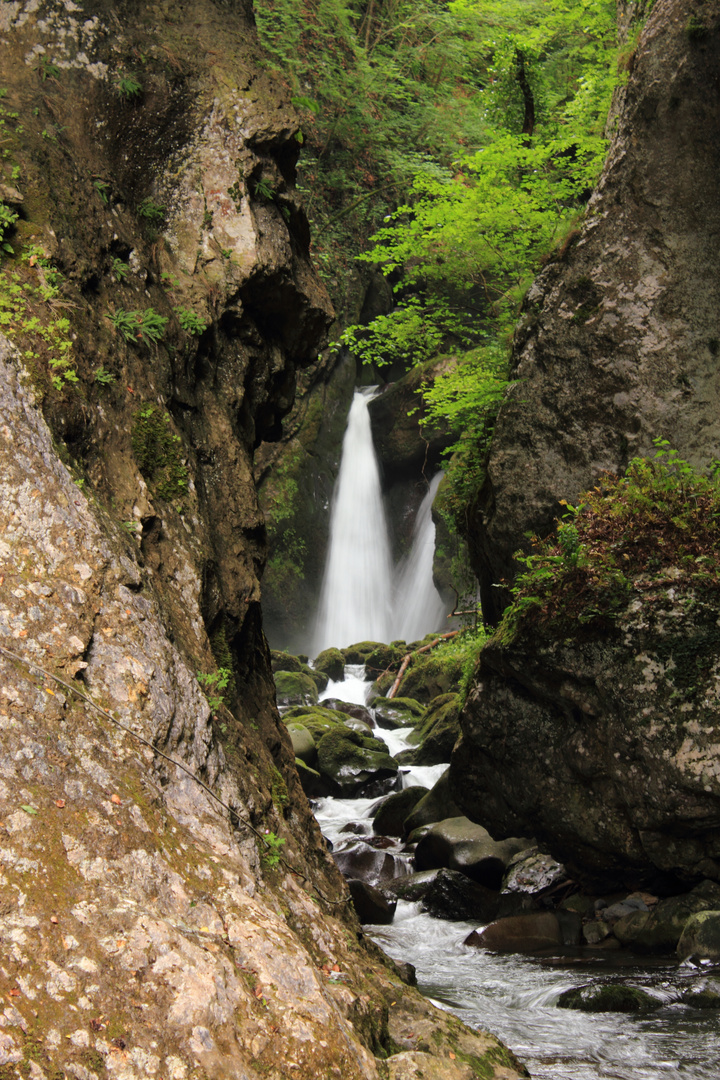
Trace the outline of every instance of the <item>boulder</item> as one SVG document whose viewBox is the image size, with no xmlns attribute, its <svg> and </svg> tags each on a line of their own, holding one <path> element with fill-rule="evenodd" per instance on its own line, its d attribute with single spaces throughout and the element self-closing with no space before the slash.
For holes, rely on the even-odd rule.
<svg viewBox="0 0 720 1080">
<path fill-rule="evenodd" d="M 540 852 L 536 845 L 514 855 L 510 860 L 502 883 L 500 901 L 500 912 L 502 916 L 518 914 L 538 907 L 542 902 L 543 895 L 568 878 L 563 866 L 550 856 Z"/>
<path fill-rule="evenodd" d="M 613 983 L 604 985 L 590 984 L 563 992 L 557 1002 L 558 1008 L 574 1009 L 587 1012 L 619 1012 L 624 1013 L 654 1011 L 662 1007 L 664 1002 L 640 988 L 621 984 Z"/>
<path fill-rule="evenodd" d="M 460 733 L 459 716 L 461 702 L 458 693 L 446 693 L 433 699 L 423 714 L 415 732 L 419 739 L 419 744 L 413 755 L 412 764 L 423 766 L 439 764 L 450 761 L 451 753 Z"/>
<path fill-rule="evenodd" d="M 427 789 L 419 785 L 414 785 L 391 794 L 384 799 L 373 816 L 373 831 L 380 835 L 400 837 L 403 835 L 403 825 L 404 821 L 417 804 L 427 793 Z"/>
<path fill-rule="evenodd" d="M 389 881 L 403 872 L 405 864 L 391 853 L 374 848 L 360 840 L 353 840 L 345 843 L 342 848 L 335 848 L 332 854 L 333 858 L 341 873 L 347 878 L 357 879 L 373 885 L 381 881 Z"/>
<path fill-rule="evenodd" d="M 317 749 L 314 738 L 308 729 L 300 724 L 292 723 L 287 725 L 287 729 L 290 735 L 295 759 L 300 758 L 307 766 L 313 766 L 317 759 Z"/>
<path fill-rule="evenodd" d="M 365 658 L 365 668 L 366 678 L 374 680 L 388 672 L 396 673 L 407 650 L 404 641 L 387 645 L 380 645 Z"/>
<path fill-rule="evenodd" d="M 314 670 L 323 673 L 331 680 L 336 682 L 344 680 L 344 673 L 345 659 L 342 652 L 339 649 L 331 647 L 322 651 L 314 660 Z"/>
<path fill-rule="evenodd" d="M 338 729 L 345 731 L 347 716 L 341 712 L 327 708 L 322 705 L 307 706 L 302 705 L 289 708 L 282 717 L 286 725 L 293 723 L 301 724 L 312 734 L 316 742 L 328 731 Z"/>
<path fill-rule="evenodd" d="M 442 871 L 434 870 L 419 873 L 405 874 L 395 878 L 385 886 L 387 890 L 400 899 L 412 902 L 416 902 L 424 897 L 430 887 Z"/>
<path fill-rule="evenodd" d="M 376 696 L 370 699 L 370 707 L 374 710 L 376 722 L 379 726 L 393 729 L 409 726 L 415 726 L 423 715 L 425 710 L 423 705 L 413 699 L 398 697 L 389 700 L 381 696 Z"/>
<path fill-rule="evenodd" d="M 369 708 L 358 704 L 345 702 L 341 700 L 333 698 L 324 698 L 322 704 L 325 708 L 331 709 L 340 713 L 347 717 L 352 717 L 362 721 L 369 728 L 374 728 L 376 725 L 375 721 Z"/>
<path fill-rule="evenodd" d="M 690 916 L 703 911 L 720 909 L 720 884 L 705 880 L 687 894 L 665 898 L 659 901 L 652 911 L 641 911 L 629 912 L 619 919 L 613 928 L 614 934 L 622 944 L 631 946 L 634 950 L 644 952 L 671 952 L 676 948 Z M 602 915 L 606 920 L 609 909 L 604 909 Z"/>
<path fill-rule="evenodd" d="M 277 650 L 271 650 L 271 666 L 273 674 L 279 671 L 290 672 L 304 672 L 306 664 L 297 656 L 288 652 Z"/>
<path fill-rule="evenodd" d="M 514 854 L 529 847 L 532 841 L 521 838 L 512 838 L 502 841 L 495 841 L 483 827 L 463 817 L 455 817 L 437 822 L 419 842 L 414 857 L 416 870 L 421 870 L 445 867 L 459 871 L 489 888 L 499 890 L 507 865 Z"/>
<path fill-rule="evenodd" d="M 348 879 L 348 886 L 356 913 L 361 924 L 375 924 L 386 925 L 392 922 L 397 905 L 397 898 L 389 897 L 382 891 L 364 881 L 356 879 Z"/>
<path fill-rule="evenodd" d="M 278 706 L 313 705 L 318 703 L 318 689 L 315 681 L 308 675 L 302 672 L 291 672 L 279 671 L 274 676 Z"/>
<path fill-rule="evenodd" d="M 300 782 L 303 790 L 308 799 L 322 798 L 329 794 L 327 783 L 316 770 L 307 765 L 301 758 L 295 757 L 295 764 Z"/>
<path fill-rule="evenodd" d="M 420 800 L 404 822 L 404 827 L 406 835 L 423 826 L 430 825 L 445 819 L 458 816 L 460 812 L 454 798 L 454 793 L 450 787 L 449 768 L 438 780 L 430 791 Z"/>
<path fill-rule="evenodd" d="M 557 949 L 563 945 L 563 936 L 559 921 L 553 912 L 537 912 L 500 919 L 491 923 L 480 931 L 473 931 L 465 940 L 464 944 L 488 949 L 497 952 L 530 953 Z"/>
<path fill-rule="evenodd" d="M 331 783 L 341 797 L 357 797 L 361 792 L 381 794 L 383 784 L 387 790 L 387 781 L 394 782 L 397 775 L 397 762 L 388 755 L 386 746 L 380 740 L 369 738 L 347 728 L 334 728 L 322 736 L 317 744 L 318 758 L 318 769 Z"/>
<path fill-rule="evenodd" d="M 383 647 L 382 643 L 369 641 L 364 641 L 353 644 L 340 650 L 344 658 L 346 664 L 357 665 L 364 665 L 368 656 L 378 649 Z"/>
<path fill-rule="evenodd" d="M 435 655 L 431 651 L 413 656 L 398 688 L 398 696 L 411 698 L 426 705 L 438 696 L 457 691 L 462 677 L 464 660 L 460 658 L 452 659 Z"/>
<path fill-rule="evenodd" d="M 422 910 L 434 917 L 448 920 L 489 922 L 496 917 L 498 906 L 498 893 L 473 881 L 458 871 L 446 869 L 439 869 L 422 894 Z"/>
<path fill-rule="evenodd" d="M 706 960 L 716 963 L 720 961 L 720 910 L 698 912 L 690 916 L 685 925 L 677 946 L 677 955 L 682 960 L 692 957 L 697 960 Z"/>
</svg>

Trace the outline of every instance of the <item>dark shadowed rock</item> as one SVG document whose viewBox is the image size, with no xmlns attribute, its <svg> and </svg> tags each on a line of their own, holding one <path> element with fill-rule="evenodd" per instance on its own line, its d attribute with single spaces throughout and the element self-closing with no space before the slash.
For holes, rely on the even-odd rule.
<svg viewBox="0 0 720 1080">
<path fill-rule="evenodd" d="M 419 842 L 414 856 L 416 869 L 423 870 L 444 867 L 459 871 L 489 888 L 499 890 L 508 862 L 513 855 L 529 846 L 530 840 L 519 838 L 512 838 L 499 842 L 495 841 L 485 829 L 463 817 L 456 817 L 441 821 L 434 825 Z"/>
<path fill-rule="evenodd" d="M 677 955 L 682 960 L 690 957 L 700 960 L 707 960 L 717 964 L 720 960 L 720 910 L 713 911 L 701 911 L 690 916 L 685 925 L 677 946 Z"/>
<path fill-rule="evenodd" d="M 631 913 L 619 919 L 613 928 L 614 934 L 622 944 L 629 945 L 636 951 L 649 952 L 669 952 L 675 950 L 690 916 L 703 911 L 720 909 L 720 885 L 706 880 L 686 894 L 666 898 L 659 901 L 652 911 Z"/>
<path fill-rule="evenodd" d="M 617 1012 L 626 1013 L 654 1011 L 662 1007 L 663 1001 L 640 988 L 619 984 L 601 985 L 592 984 L 565 991 L 557 1001 L 558 1008 L 574 1009 L 587 1012 Z"/>
<path fill-rule="evenodd" d="M 333 852 L 333 858 L 341 873 L 348 879 L 358 879 L 372 885 L 392 880 L 396 875 L 396 871 L 403 872 L 404 863 L 389 852 L 376 849 L 361 841 L 347 843 L 340 851 L 336 848 Z"/>
<path fill-rule="evenodd" d="M 473 881 L 457 870 L 441 869 L 422 894 L 422 909 L 433 917 L 457 921 L 471 921 L 488 922 L 497 916 L 498 896 L 496 892 Z"/>
<path fill-rule="evenodd" d="M 405 820 L 404 827 L 406 835 L 423 826 L 429 825 L 454 816 L 459 816 L 461 812 L 455 801 L 454 794 L 451 787 L 448 769 L 438 780 L 433 787 L 418 803 Z"/>
<path fill-rule="evenodd" d="M 331 698 L 325 698 L 322 703 L 324 707 L 334 710 L 352 718 L 360 720 L 369 728 L 373 729 L 376 725 L 371 712 L 368 708 L 358 704 L 345 702 L 339 699 Z"/>
<path fill-rule="evenodd" d="M 364 881 L 355 879 L 349 879 L 348 884 L 354 907 L 359 919 L 362 924 L 390 924 L 393 919 L 397 904 L 396 897 L 388 897 L 385 893 Z"/>
<path fill-rule="evenodd" d="M 403 836 L 403 824 L 408 815 L 422 798 L 427 794 L 427 789 L 417 784 L 390 795 L 384 800 L 373 817 L 373 829 L 376 834 L 397 837 Z"/>
<path fill-rule="evenodd" d="M 400 899 L 415 902 L 423 898 L 430 887 L 442 871 L 434 870 L 419 873 L 405 874 L 395 878 L 386 885 L 387 890 L 392 893 Z"/>
</svg>

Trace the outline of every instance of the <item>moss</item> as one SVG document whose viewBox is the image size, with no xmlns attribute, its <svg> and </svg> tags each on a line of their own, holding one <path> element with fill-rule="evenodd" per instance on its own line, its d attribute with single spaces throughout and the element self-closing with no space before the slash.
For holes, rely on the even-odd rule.
<svg viewBox="0 0 720 1080">
<path fill-rule="evenodd" d="M 701 19 L 694 15 L 689 18 L 685 26 L 685 31 L 690 42 L 696 44 L 706 40 L 710 35 L 710 29 L 705 25 Z"/>
<path fill-rule="evenodd" d="M 179 436 L 173 432 L 170 415 L 158 406 L 149 403 L 144 405 L 135 413 L 131 439 L 133 452 L 139 468 L 145 479 L 152 484 L 157 494 L 162 498 L 170 501 L 184 495 L 188 489 L 188 470 L 182 459 L 182 444 Z"/>
<path fill-rule="evenodd" d="M 284 779 L 276 766 L 273 765 L 271 769 L 271 784 L 270 788 L 272 801 L 277 809 L 284 813 L 289 801 L 289 797 L 287 787 Z"/>
<path fill-rule="evenodd" d="M 605 985 L 588 985 L 566 991 L 561 995 L 557 1003 L 559 1008 L 573 1009 L 589 1012 L 619 1012 L 624 1013 L 657 1010 L 663 1003 L 640 988 L 619 984 L 607 984 Z"/>
</svg>

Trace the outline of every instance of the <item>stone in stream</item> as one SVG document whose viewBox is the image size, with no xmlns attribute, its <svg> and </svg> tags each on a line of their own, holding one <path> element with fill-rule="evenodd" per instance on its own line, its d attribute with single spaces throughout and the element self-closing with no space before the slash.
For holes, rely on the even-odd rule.
<svg viewBox="0 0 720 1080">
<path fill-rule="evenodd" d="M 339 650 L 344 657 L 346 664 L 357 665 L 364 665 L 368 656 L 378 649 L 383 647 L 382 643 L 370 641 L 362 641 Z"/>
<path fill-rule="evenodd" d="M 552 857 L 539 851 L 537 845 L 519 852 L 511 858 L 503 879 L 500 900 L 500 916 L 520 914 L 537 908 L 542 905 L 543 899 L 547 892 L 567 879 L 567 875 L 563 866 Z"/>
<path fill-rule="evenodd" d="M 405 835 L 408 835 L 418 828 L 457 816 L 461 813 L 454 799 L 449 780 L 449 768 L 443 774 L 428 793 L 415 807 L 404 823 Z"/>
<path fill-rule="evenodd" d="M 454 817 L 436 823 L 419 842 L 414 856 L 415 868 L 419 870 L 447 867 L 462 872 L 475 881 L 491 889 L 499 890 L 507 866 L 513 855 L 531 846 L 533 841 L 523 838 L 510 838 L 503 841 L 495 841 L 483 827 L 463 817 Z"/>
<path fill-rule="evenodd" d="M 405 874 L 395 878 L 385 885 L 386 890 L 392 893 L 399 898 L 411 902 L 416 902 L 422 899 L 442 871 L 438 870 L 434 870 L 417 873 Z"/>
<path fill-rule="evenodd" d="M 398 698 L 388 699 L 382 696 L 375 696 L 370 699 L 370 707 L 374 710 L 377 726 L 393 729 L 416 725 L 424 713 L 425 709 L 423 705 L 411 698 Z"/>
<path fill-rule="evenodd" d="M 384 799 L 373 815 L 373 831 L 379 835 L 402 837 L 403 833 L 403 822 L 416 805 L 427 793 L 427 789 L 419 785 L 413 785 L 391 794 Z"/>
<path fill-rule="evenodd" d="M 711 881 L 703 881 L 688 893 L 662 899 L 649 911 L 636 910 L 620 918 L 613 928 L 615 935 L 622 944 L 631 946 L 637 952 L 669 952 L 675 950 L 689 918 L 699 912 L 720 908 L 720 885 Z M 605 919 L 610 909 L 604 909 L 601 916 Z"/>
<path fill-rule="evenodd" d="M 334 793 L 344 797 L 358 797 L 362 792 L 367 796 L 384 794 L 388 786 L 396 781 L 398 765 L 396 761 L 388 755 L 386 746 L 380 740 L 364 737 L 359 733 L 345 727 L 331 730 L 321 737 L 317 745 L 318 753 L 318 770 L 327 780 Z"/>
<path fill-rule="evenodd" d="M 334 682 L 342 681 L 344 677 L 345 658 L 339 649 L 331 647 L 322 651 L 314 660 L 314 670 L 321 672 L 328 676 Z"/>
<path fill-rule="evenodd" d="M 292 672 L 278 671 L 274 676 L 278 706 L 315 705 L 318 701 L 318 688 L 314 680 L 308 675 L 302 672 Z"/>
<path fill-rule="evenodd" d="M 497 916 L 498 902 L 498 893 L 473 881 L 457 870 L 441 869 L 435 872 L 435 877 L 427 886 L 422 896 L 422 909 L 433 917 L 456 921 L 469 921 L 489 922 Z"/>
<path fill-rule="evenodd" d="M 720 910 L 695 912 L 687 921 L 677 946 L 677 954 L 680 959 L 684 960 L 691 957 L 696 960 L 708 960 L 714 963 L 720 962 Z"/>
<path fill-rule="evenodd" d="M 618 984 L 609 984 L 603 985 L 589 984 L 584 986 L 568 990 L 561 994 L 557 1004 L 559 1008 L 574 1009 L 587 1012 L 620 1012 L 624 1013 L 653 1011 L 662 1007 L 664 1002 L 648 993 L 641 988 Z"/>
<path fill-rule="evenodd" d="M 314 738 L 308 729 L 301 724 L 291 723 L 286 726 L 291 739 L 294 756 L 300 759 L 307 765 L 312 767 L 317 759 L 317 749 Z"/>
<path fill-rule="evenodd" d="M 404 860 L 400 860 L 394 855 L 386 851 L 376 849 L 359 840 L 349 843 L 341 849 L 333 851 L 333 858 L 341 873 L 347 878 L 357 879 L 373 885 L 392 880 L 396 875 L 397 869 L 404 869 Z"/>
<path fill-rule="evenodd" d="M 464 941 L 465 945 L 484 948 L 497 952 L 531 953 L 557 949 L 563 945 L 563 933 L 558 919 L 553 912 L 536 912 L 501 919 L 490 924 L 480 931 L 473 931 Z"/>
<path fill-rule="evenodd" d="M 324 707 L 338 712 L 348 717 L 363 721 L 369 728 L 373 728 L 377 725 L 369 709 L 359 704 L 345 702 L 339 699 L 331 698 L 325 698 L 322 703 Z"/>
<path fill-rule="evenodd" d="M 452 751 L 460 732 L 459 720 L 460 698 L 457 693 L 446 693 L 434 698 L 427 707 L 416 730 L 420 743 L 412 752 L 412 765 L 427 766 L 449 762 Z"/>
<path fill-rule="evenodd" d="M 382 891 L 364 881 L 352 878 L 348 880 L 348 885 L 356 913 L 361 924 L 390 924 L 393 919 L 397 905 L 397 898 L 389 897 Z"/>
</svg>

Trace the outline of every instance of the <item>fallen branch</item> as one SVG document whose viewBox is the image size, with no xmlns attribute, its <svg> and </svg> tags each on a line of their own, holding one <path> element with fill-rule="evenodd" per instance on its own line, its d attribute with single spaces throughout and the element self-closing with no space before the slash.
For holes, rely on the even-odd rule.
<svg viewBox="0 0 720 1080">
<path fill-rule="evenodd" d="M 456 630 L 439 635 L 436 639 L 424 646 L 404 656 L 398 673 L 390 691 L 387 696 L 390 700 L 395 696 L 412 657 L 427 652 L 445 640 L 455 637 L 460 632 Z"/>
</svg>

